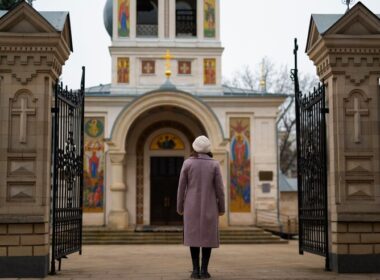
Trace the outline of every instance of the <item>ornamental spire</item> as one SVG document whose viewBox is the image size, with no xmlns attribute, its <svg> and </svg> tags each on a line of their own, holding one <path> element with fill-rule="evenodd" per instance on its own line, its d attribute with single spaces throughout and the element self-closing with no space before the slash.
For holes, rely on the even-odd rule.
<svg viewBox="0 0 380 280">
<path fill-rule="evenodd" d="M 350 9 L 350 5 L 355 1 L 353 0 L 342 0 L 342 3 L 348 6 L 347 7 L 346 14 Z"/>
<path fill-rule="evenodd" d="M 171 54 L 169 49 L 167 49 L 165 56 L 162 57 L 166 60 L 165 69 L 165 74 L 168 79 L 169 79 L 172 73 L 171 70 L 171 59 L 175 58 L 171 55 Z"/>
</svg>

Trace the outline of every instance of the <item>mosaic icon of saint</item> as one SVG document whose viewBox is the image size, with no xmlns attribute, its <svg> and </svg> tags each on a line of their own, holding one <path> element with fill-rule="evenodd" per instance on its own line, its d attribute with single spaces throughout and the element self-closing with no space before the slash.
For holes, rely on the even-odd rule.
<svg viewBox="0 0 380 280">
<path fill-rule="evenodd" d="M 121 36 L 125 37 L 129 36 L 129 16 L 130 18 L 129 11 L 129 0 L 121 0 L 121 2 L 119 6 L 118 18 L 119 22 L 119 36 Z"/>
<path fill-rule="evenodd" d="M 216 83 L 215 65 L 215 64 L 214 60 L 208 59 L 209 60 L 205 60 L 205 80 L 205 84 L 207 84 L 211 85 Z"/>
</svg>

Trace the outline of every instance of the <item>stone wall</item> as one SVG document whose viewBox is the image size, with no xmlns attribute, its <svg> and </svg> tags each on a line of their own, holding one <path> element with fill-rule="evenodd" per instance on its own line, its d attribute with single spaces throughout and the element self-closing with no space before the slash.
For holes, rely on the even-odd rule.
<svg viewBox="0 0 380 280">
<path fill-rule="evenodd" d="M 54 85 L 61 73 L 62 66 L 67 59 L 71 51 L 70 23 L 67 13 L 56 13 L 57 19 L 65 24 L 55 27 L 49 22 L 49 18 L 38 12 L 25 2 L 21 2 L 6 14 L 0 18 L 0 173 L 0 277 L 43 277 L 47 275 L 49 263 L 49 236 L 51 173 L 51 108 Z"/>
</svg>

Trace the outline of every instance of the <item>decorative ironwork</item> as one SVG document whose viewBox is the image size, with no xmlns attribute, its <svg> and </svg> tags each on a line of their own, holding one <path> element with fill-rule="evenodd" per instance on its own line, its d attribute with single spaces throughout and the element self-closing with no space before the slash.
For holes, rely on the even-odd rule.
<svg viewBox="0 0 380 280">
<path fill-rule="evenodd" d="M 197 28 L 196 19 L 196 10 L 194 9 L 192 10 L 176 10 L 176 36 L 193 37 L 197 36 L 196 35 Z"/>
<path fill-rule="evenodd" d="M 299 251 L 301 255 L 305 251 L 326 257 L 326 270 L 329 270 L 328 229 L 328 217 L 327 176 L 326 124 L 325 119 L 325 114 L 329 112 L 325 105 L 325 86 L 323 82 L 309 94 L 304 96 L 300 90 L 298 76 L 297 55 L 298 47 L 296 39 L 294 52 L 295 62 L 295 67 L 292 71 L 292 76 L 295 86 L 296 110 L 297 148 L 298 199 L 299 215 Z"/>
<path fill-rule="evenodd" d="M 81 86 L 80 90 L 76 91 L 69 90 L 57 82 L 55 89 L 55 95 L 54 108 L 52 108 L 53 123 L 52 136 L 52 208 L 51 212 L 52 226 L 52 245 L 51 274 L 55 274 L 56 270 L 55 265 L 57 260 L 59 263 L 59 271 L 61 268 L 61 260 L 71 253 L 78 252 L 81 254 L 82 240 L 83 187 L 84 123 L 84 104 L 85 82 L 85 68 L 83 67 Z"/>
<path fill-rule="evenodd" d="M 140 37 L 157 37 L 158 35 L 158 25 L 148 24 L 137 24 L 137 36 Z"/>
</svg>

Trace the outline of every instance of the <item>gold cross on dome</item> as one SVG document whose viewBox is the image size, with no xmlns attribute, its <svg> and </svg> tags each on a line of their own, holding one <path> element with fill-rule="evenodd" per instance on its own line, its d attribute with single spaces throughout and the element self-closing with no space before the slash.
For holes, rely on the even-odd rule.
<svg viewBox="0 0 380 280">
<path fill-rule="evenodd" d="M 170 78 L 171 74 L 172 74 L 171 69 L 171 59 L 175 58 L 171 55 L 171 54 L 169 49 L 167 49 L 165 56 L 162 57 L 166 60 L 165 69 L 166 67 L 165 71 L 165 75 L 168 77 L 166 78 Z"/>
</svg>

